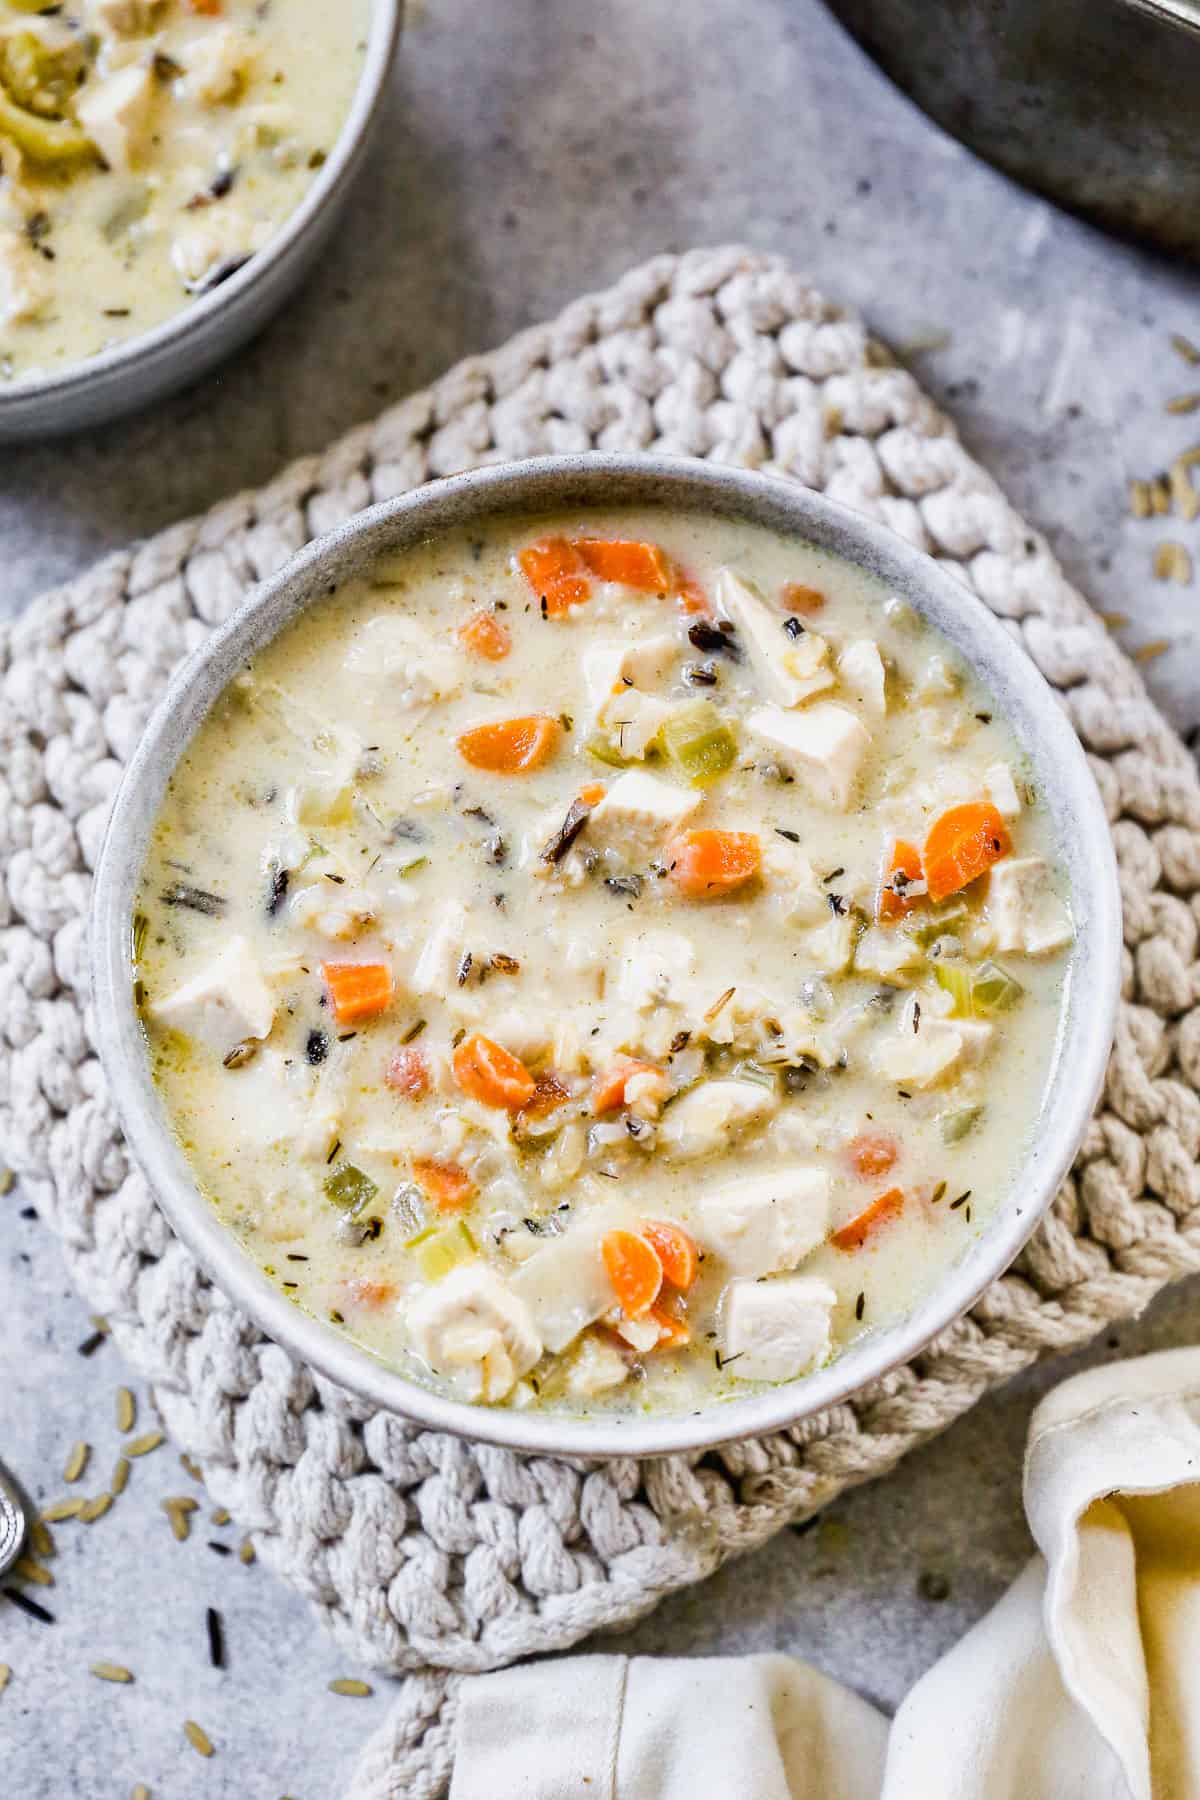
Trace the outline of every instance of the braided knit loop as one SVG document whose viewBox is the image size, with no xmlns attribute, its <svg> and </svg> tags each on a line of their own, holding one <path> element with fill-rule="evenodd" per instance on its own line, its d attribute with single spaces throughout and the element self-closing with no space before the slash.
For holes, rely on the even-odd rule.
<svg viewBox="0 0 1200 1800">
<path fill-rule="evenodd" d="M 347 1649 L 379 1669 L 415 1673 L 402 1691 L 378 1792 L 433 1796 L 447 1766 L 447 1674 L 486 1670 L 646 1613 L 660 1598 L 878 1473 L 1032 1360 L 1078 1346 L 1107 1321 L 1136 1313 L 1167 1282 L 1200 1269 L 1200 784 L 1189 756 L 1150 703 L 1136 673 L 927 397 L 863 329 L 778 262 L 734 248 L 660 257 L 488 356 L 476 358 L 255 493 L 244 493 L 119 555 L 44 598 L 0 636 L 0 1143 L 62 1243 L 73 1278 L 155 1392 L 168 1429 L 280 1574 L 311 1597 Z M 91 1044 L 84 955 L 90 876 L 119 773 L 173 667 L 249 590 L 310 538 L 369 504 L 462 469 L 531 454 L 595 449 L 674 452 L 773 469 L 879 518 L 960 576 L 1002 617 L 1055 688 L 1087 750 L 1113 827 L 1124 900 L 1123 1006 L 1105 1093 L 1072 1173 L 1016 1267 L 918 1357 L 845 1403 L 779 1434 L 699 1455 L 587 1468 L 457 1440 L 375 1411 L 292 1361 L 211 1287 L 167 1227 L 126 1153 Z"/>
</svg>

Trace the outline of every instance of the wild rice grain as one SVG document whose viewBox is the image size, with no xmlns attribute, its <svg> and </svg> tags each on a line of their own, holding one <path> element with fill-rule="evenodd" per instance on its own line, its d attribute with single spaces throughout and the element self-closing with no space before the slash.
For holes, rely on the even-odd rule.
<svg viewBox="0 0 1200 1800">
<path fill-rule="evenodd" d="M 1186 337 L 1181 334 L 1176 333 L 1171 335 L 1170 341 L 1173 348 L 1180 357 L 1191 366 L 1200 365 L 1200 350 Z"/>
<path fill-rule="evenodd" d="M 1172 646 L 1169 640 L 1158 639 L 1147 642 L 1135 649 L 1132 654 L 1135 662 L 1144 664 L 1156 659 L 1170 650 Z"/>
<path fill-rule="evenodd" d="M 130 1465 L 126 1457 L 121 1456 L 115 1464 L 110 1484 L 111 1490 L 114 1495 L 120 1495 L 124 1490 L 128 1480 Z"/>
<path fill-rule="evenodd" d="M 195 1481 L 203 1480 L 202 1471 L 192 1458 L 185 1453 L 181 1453 L 179 1460 L 186 1473 Z"/>
<path fill-rule="evenodd" d="M 131 1791 L 130 1800 L 151 1800 L 150 1791 L 145 1785 L 138 1783 Z"/>
<path fill-rule="evenodd" d="M 122 1387 L 117 1390 L 116 1409 L 116 1417 L 117 1429 L 124 1435 L 133 1429 L 136 1416 L 136 1402 L 133 1394 L 127 1387 Z"/>
<path fill-rule="evenodd" d="M 1192 392 L 1178 395 L 1167 401 L 1165 409 L 1168 414 L 1177 415 L 1191 414 L 1200 406 L 1200 393 Z"/>
<path fill-rule="evenodd" d="M 1153 558 L 1153 576 L 1159 580 L 1173 580 L 1180 585 L 1190 585 L 1192 578 L 1192 562 L 1189 553 L 1181 543 L 1171 540 L 1165 540 L 1156 547 Z"/>
<path fill-rule="evenodd" d="M 329 1691 L 339 1695 L 350 1697 L 369 1697 L 373 1692 L 371 1686 L 363 1681 L 350 1679 L 336 1679 L 328 1683 Z"/>
<path fill-rule="evenodd" d="M 111 1493 L 104 1492 L 83 1503 L 78 1516 L 83 1523 L 91 1523 L 104 1516 L 111 1507 L 113 1502 Z"/>
<path fill-rule="evenodd" d="M 45 1587 L 55 1586 L 53 1574 L 31 1558 L 23 1556 L 14 1561 L 12 1572 L 14 1578 Z"/>
<path fill-rule="evenodd" d="M 1148 518 L 1152 512 L 1152 502 L 1150 484 L 1144 480 L 1132 478 L 1129 484 L 1131 513 L 1136 518 Z"/>
<path fill-rule="evenodd" d="M 223 1625 L 219 1614 L 213 1607 L 207 1607 L 206 1612 L 206 1626 L 208 1641 L 210 1663 L 214 1668 L 223 1669 L 225 1665 L 224 1652 Z"/>
<path fill-rule="evenodd" d="M 214 1746 L 205 1732 L 195 1721 L 189 1719 L 184 1722 L 183 1729 L 188 1740 L 197 1753 L 204 1757 L 211 1757 L 214 1753 Z"/>
<path fill-rule="evenodd" d="M 134 1682 L 134 1676 L 130 1670 L 121 1665 L 105 1661 L 90 1664 L 90 1673 L 99 1679 L 113 1683 L 127 1684 Z"/>
<path fill-rule="evenodd" d="M 152 1431 L 128 1442 L 123 1447 L 123 1454 L 127 1457 L 140 1457 L 151 1452 L 156 1449 L 165 1441 L 163 1433 L 156 1431 Z"/>
<path fill-rule="evenodd" d="M 77 1498 L 58 1501 L 43 1509 L 41 1513 L 41 1518 L 48 1523 L 60 1522 L 78 1516 L 84 1504 L 84 1500 Z"/>
<path fill-rule="evenodd" d="M 11 1679 L 12 1671 L 9 1665 L 0 1663 L 0 1693 L 2 1693 Z"/>
<path fill-rule="evenodd" d="M 16 1587 L 5 1587 L 2 1591 L 5 1597 L 26 1614 L 44 1623 L 51 1624 L 55 1622 L 55 1615 Z"/>
<path fill-rule="evenodd" d="M 256 1559 L 256 1552 L 250 1539 L 246 1538 L 241 1543 L 238 1553 L 240 1561 L 247 1565 L 254 1563 Z"/>
<path fill-rule="evenodd" d="M 5 1166 L 0 1172 L 0 1197 L 6 1196 L 13 1188 L 15 1181 L 15 1173 Z"/>
<path fill-rule="evenodd" d="M 72 1448 L 64 1468 L 64 1478 L 67 1483 L 73 1483 L 81 1477 L 87 1465 L 90 1455 L 90 1444 L 79 1440 Z"/>
<path fill-rule="evenodd" d="M 44 1559 L 52 1558 L 57 1554 L 55 1541 L 46 1524 L 40 1519 L 34 1519 L 29 1528 L 29 1541 L 35 1553 Z"/>
<path fill-rule="evenodd" d="M 197 1502 L 189 1497 L 171 1497 L 161 1501 L 160 1505 L 169 1518 L 174 1536 L 179 1541 L 185 1541 L 190 1535 L 189 1514 L 197 1510 Z"/>
<path fill-rule="evenodd" d="M 226 1509 L 222 1508 L 216 1508 L 210 1516 L 212 1524 L 219 1526 L 224 1526 L 230 1522 L 230 1515 Z"/>
</svg>

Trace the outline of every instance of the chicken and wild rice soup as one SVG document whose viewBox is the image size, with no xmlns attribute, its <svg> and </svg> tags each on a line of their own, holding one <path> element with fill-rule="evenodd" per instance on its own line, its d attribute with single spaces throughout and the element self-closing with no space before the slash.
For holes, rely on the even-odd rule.
<svg viewBox="0 0 1200 1800">
<path fill-rule="evenodd" d="M 476 1403 L 572 1411 L 686 1411 L 810 1372 L 929 1293 L 1005 1196 L 1039 1117 L 1054 1052 L 1073 925 L 1045 812 L 1013 734 L 972 672 L 909 607 L 852 565 L 744 522 L 647 509 L 493 520 L 382 560 L 305 611 L 233 681 L 175 769 L 154 830 L 132 929 L 138 994 L 158 1087 L 199 1183 L 230 1230 L 294 1303 L 421 1381 Z"/>
<path fill-rule="evenodd" d="M 155 326 L 227 279 L 267 243 L 300 202 L 337 138 L 361 71 L 371 13 L 365 0 L 69 0 L 0 0 L 0 383 L 45 376 Z"/>
</svg>

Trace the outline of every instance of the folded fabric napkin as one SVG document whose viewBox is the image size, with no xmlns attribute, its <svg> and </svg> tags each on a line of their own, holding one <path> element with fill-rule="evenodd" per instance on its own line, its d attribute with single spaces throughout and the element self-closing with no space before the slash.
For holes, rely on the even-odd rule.
<svg viewBox="0 0 1200 1800">
<path fill-rule="evenodd" d="M 820 1800 L 1184 1800 L 1200 1792 L 1200 1351 L 1188 1348 L 1089 1371 L 1054 1390 L 1033 1414 L 1026 1456 L 1024 1505 L 1039 1552 L 997 1606 L 913 1687 L 890 1726 L 872 1706 L 806 1664 L 778 1655 L 692 1660 L 585 1656 L 549 1660 L 467 1679 L 458 1687 L 450 1800 Z M 365 1753 L 349 1800 L 398 1799 L 405 1790 L 380 1782 L 380 1745 L 387 1728 Z"/>
</svg>

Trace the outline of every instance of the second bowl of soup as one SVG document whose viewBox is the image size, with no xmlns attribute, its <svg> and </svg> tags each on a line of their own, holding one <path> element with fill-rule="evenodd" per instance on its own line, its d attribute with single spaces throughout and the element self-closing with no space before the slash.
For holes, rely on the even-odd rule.
<svg viewBox="0 0 1200 1800">
<path fill-rule="evenodd" d="M 592 459 L 469 476 L 371 513 L 302 556 L 185 669 L 137 756 L 117 807 L 100 879 L 96 942 L 106 1061 L 134 1146 L 178 1227 L 269 1331 L 357 1389 L 415 1415 L 502 1441 L 577 1450 L 670 1449 L 782 1423 L 881 1372 L 954 1316 L 1013 1255 L 1066 1169 L 1105 1065 L 1117 970 L 1115 886 L 1107 830 L 1081 754 L 1051 695 L 978 602 L 889 534 L 784 483 L 696 465 Z"/>
</svg>

